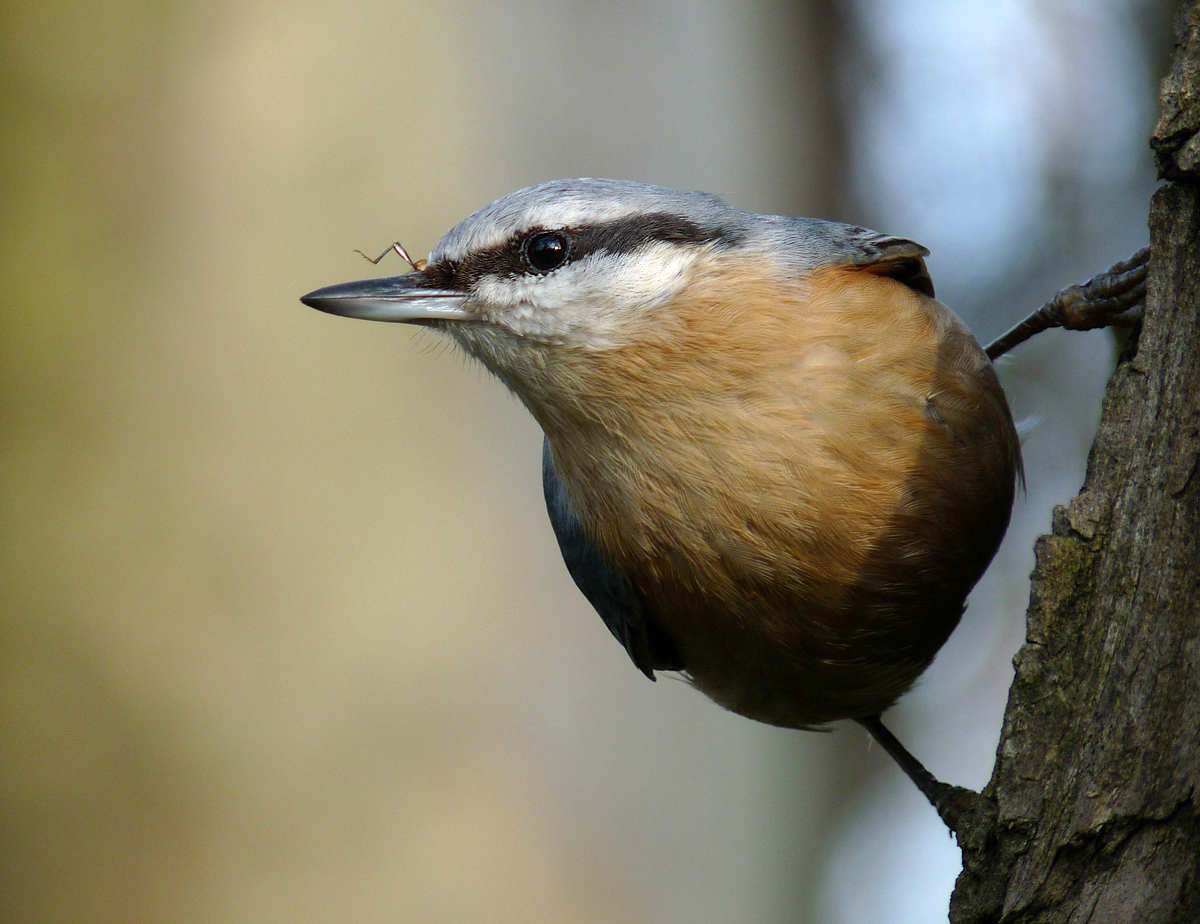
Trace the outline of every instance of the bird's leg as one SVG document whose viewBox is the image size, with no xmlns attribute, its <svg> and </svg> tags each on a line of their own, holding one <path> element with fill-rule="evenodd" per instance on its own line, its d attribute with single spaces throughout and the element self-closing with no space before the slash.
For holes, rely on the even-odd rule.
<svg viewBox="0 0 1200 924">
<path fill-rule="evenodd" d="M 976 804 L 980 794 L 965 788 L 951 785 L 937 780 L 899 741 L 882 723 L 880 716 L 877 715 L 857 720 L 897 763 L 934 807 L 950 830 L 957 833 L 960 818 Z"/>
<path fill-rule="evenodd" d="M 1055 326 L 1077 331 L 1109 326 L 1131 326 L 1141 319 L 1146 288 L 1145 284 L 1150 248 L 1143 248 L 1126 261 L 1117 264 L 1081 285 L 1073 285 L 1064 289 L 1031 315 L 985 348 L 988 357 L 994 360 L 1035 334 Z"/>
</svg>

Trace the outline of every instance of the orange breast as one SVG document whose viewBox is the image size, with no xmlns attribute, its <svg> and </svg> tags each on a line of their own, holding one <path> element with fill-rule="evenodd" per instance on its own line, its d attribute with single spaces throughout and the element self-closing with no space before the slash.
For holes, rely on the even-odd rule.
<svg viewBox="0 0 1200 924">
<path fill-rule="evenodd" d="M 959 321 L 941 304 L 891 279 L 849 268 L 831 268 L 782 287 L 773 266 L 702 264 L 676 300 L 629 332 L 629 342 L 613 350 L 565 354 L 556 372 L 571 399 L 553 415 L 542 415 L 560 473 L 600 548 L 632 576 L 652 612 L 677 644 L 693 683 L 730 709 L 774 724 L 801 726 L 880 712 L 910 686 L 957 624 L 966 594 L 986 567 L 1007 525 L 1020 456 L 1010 414 L 990 363 Z"/>
</svg>

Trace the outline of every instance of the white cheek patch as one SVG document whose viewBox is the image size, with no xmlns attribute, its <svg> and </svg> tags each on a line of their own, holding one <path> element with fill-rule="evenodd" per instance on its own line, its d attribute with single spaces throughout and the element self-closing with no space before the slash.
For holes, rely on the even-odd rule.
<svg viewBox="0 0 1200 924">
<path fill-rule="evenodd" d="M 610 347 L 622 341 L 621 331 L 648 311 L 669 302 L 681 290 L 698 255 L 698 250 L 660 242 L 626 254 L 596 253 L 547 275 L 510 278 L 487 276 L 475 285 L 471 302 L 486 320 L 521 337 L 600 348 Z"/>
</svg>

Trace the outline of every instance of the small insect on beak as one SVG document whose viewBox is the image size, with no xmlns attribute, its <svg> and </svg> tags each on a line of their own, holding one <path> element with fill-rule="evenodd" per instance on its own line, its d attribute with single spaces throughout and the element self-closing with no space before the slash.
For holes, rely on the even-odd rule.
<svg viewBox="0 0 1200 924">
<path fill-rule="evenodd" d="M 405 323 L 418 323 L 435 320 L 464 321 L 478 319 L 465 308 L 466 293 L 432 287 L 430 278 L 420 271 L 404 275 L 364 280 L 325 287 L 303 296 L 301 300 L 305 305 L 334 315 L 371 320 Z"/>
</svg>

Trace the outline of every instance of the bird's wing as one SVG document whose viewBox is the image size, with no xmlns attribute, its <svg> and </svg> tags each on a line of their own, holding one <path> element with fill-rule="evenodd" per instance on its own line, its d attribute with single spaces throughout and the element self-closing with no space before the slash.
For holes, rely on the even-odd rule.
<svg viewBox="0 0 1200 924">
<path fill-rule="evenodd" d="M 935 298 L 934 286 L 923 258 L 929 254 L 928 248 L 907 239 L 883 235 L 863 229 L 852 229 L 863 233 L 855 242 L 856 246 L 852 263 L 857 267 L 874 274 L 891 277 L 917 291 Z"/>
<path fill-rule="evenodd" d="M 672 642 L 646 609 L 635 586 L 617 567 L 605 560 L 585 531 L 554 465 L 548 439 L 543 446 L 543 485 L 549 518 L 569 573 L 586 598 L 597 611 L 610 631 L 625 648 L 636 666 L 651 679 L 655 679 L 654 670 L 679 670 L 683 668 L 682 660 Z"/>
</svg>

